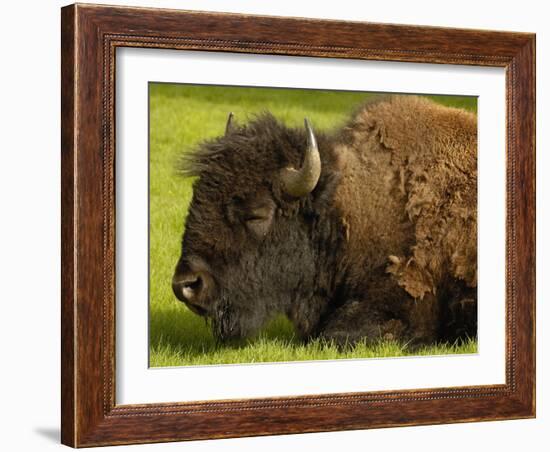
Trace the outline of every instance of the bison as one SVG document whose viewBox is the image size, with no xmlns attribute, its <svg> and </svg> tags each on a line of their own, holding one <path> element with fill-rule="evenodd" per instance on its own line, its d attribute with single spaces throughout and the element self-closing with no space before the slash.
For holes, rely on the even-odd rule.
<svg viewBox="0 0 550 452">
<path fill-rule="evenodd" d="M 245 125 L 237 125 L 230 114 L 224 135 L 203 143 L 184 160 L 184 175 L 196 177 L 182 241 L 182 250 L 171 285 L 176 296 L 194 312 L 210 320 L 215 337 L 221 340 L 251 336 L 276 315 L 286 314 L 302 339 L 323 338 L 339 345 L 390 339 L 413 345 L 458 340 L 477 335 L 477 130 L 475 113 L 440 105 L 420 96 L 396 95 L 364 103 L 340 130 L 316 133 L 306 118 L 304 128 L 289 128 L 265 111 Z"/>
</svg>

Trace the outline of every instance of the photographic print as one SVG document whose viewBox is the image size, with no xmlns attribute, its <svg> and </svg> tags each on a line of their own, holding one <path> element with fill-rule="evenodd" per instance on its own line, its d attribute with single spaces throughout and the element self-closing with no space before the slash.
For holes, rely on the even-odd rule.
<svg viewBox="0 0 550 452">
<path fill-rule="evenodd" d="M 419 95 L 308 89 L 150 83 L 149 92 L 149 365 L 153 367 L 458 354 L 477 353 L 477 97 L 471 96 Z"/>
<path fill-rule="evenodd" d="M 83 447 L 527 418 L 535 416 L 535 34 L 527 33 L 76 4 L 62 8 L 61 247 L 61 438 L 64 445 Z"/>
</svg>

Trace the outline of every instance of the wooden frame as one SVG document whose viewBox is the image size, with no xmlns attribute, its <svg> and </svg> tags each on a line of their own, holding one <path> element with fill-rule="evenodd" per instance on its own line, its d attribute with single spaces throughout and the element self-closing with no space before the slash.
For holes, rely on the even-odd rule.
<svg viewBox="0 0 550 452">
<path fill-rule="evenodd" d="M 151 9 L 82 5 L 62 8 L 62 414 L 62 442 L 73 447 L 369 428 L 533 417 L 535 413 L 535 38 L 533 34 L 224 14 Z M 114 125 L 115 48 L 124 46 L 363 59 L 506 67 L 507 142 L 506 297 L 506 383 L 501 385 L 257 399 L 119 406 L 115 404 L 114 320 L 115 316 L 115 222 Z"/>
</svg>

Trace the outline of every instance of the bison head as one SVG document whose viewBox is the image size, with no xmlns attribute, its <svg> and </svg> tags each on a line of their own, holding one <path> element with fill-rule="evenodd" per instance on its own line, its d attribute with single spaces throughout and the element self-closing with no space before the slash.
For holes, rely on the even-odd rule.
<svg viewBox="0 0 550 452">
<path fill-rule="evenodd" d="M 172 285 L 175 296 L 194 312 L 211 320 L 215 336 L 219 339 L 243 337 L 255 332 L 275 313 L 288 313 L 296 299 L 311 296 L 315 272 L 315 249 L 311 239 L 312 227 L 316 220 L 312 207 L 314 192 L 320 189 L 321 161 L 317 140 L 307 120 L 304 129 L 289 129 L 266 113 L 244 126 L 235 126 L 230 115 L 224 136 L 204 143 L 184 162 L 185 175 L 196 177 L 182 241 L 182 251 L 173 278 Z"/>
</svg>

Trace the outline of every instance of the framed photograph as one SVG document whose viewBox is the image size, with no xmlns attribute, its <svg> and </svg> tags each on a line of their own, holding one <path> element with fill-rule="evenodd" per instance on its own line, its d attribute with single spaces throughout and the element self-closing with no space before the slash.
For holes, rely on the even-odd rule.
<svg viewBox="0 0 550 452">
<path fill-rule="evenodd" d="M 77 4 L 62 8 L 62 443 L 78 447 L 524 418 L 535 417 L 535 38 L 534 34 Z"/>
</svg>

